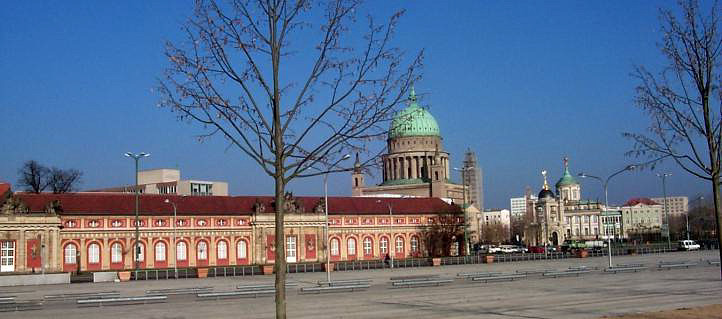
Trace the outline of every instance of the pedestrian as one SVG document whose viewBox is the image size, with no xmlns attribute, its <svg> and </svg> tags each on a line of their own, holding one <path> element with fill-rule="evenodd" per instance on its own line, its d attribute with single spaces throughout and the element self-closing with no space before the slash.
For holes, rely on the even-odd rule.
<svg viewBox="0 0 722 319">
<path fill-rule="evenodd" d="M 384 264 L 387 264 L 385 265 L 390 266 L 390 255 L 387 253 L 384 258 Z"/>
</svg>

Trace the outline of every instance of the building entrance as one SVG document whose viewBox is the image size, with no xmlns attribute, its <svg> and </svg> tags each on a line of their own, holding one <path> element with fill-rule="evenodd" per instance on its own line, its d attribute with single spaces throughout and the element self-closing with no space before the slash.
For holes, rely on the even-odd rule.
<svg viewBox="0 0 722 319">
<path fill-rule="evenodd" d="M 0 241 L 0 272 L 11 272 L 15 271 L 15 241 Z"/>
</svg>

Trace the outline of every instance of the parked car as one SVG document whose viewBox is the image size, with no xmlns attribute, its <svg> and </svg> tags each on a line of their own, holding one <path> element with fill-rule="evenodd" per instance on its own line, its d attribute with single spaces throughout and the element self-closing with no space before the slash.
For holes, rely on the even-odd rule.
<svg viewBox="0 0 722 319">
<path fill-rule="evenodd" d="M 529 252 L 534 253 L 544 253 L 544 246 L 530 246 L 528 250 Z"/>
<path fill-rule="evenodd" d="M 529 251 L 525 246 L 517 245 L 514 246 L 517 252 L 522 253 L 528 253 Z"/>
<path fill-rule="evenodd" d="M 487 250 L 489 254 L 501 253 L 503 252 L 501 247 L 492 245 L 490 245 Z"/>
<path fill-rule="evenodd" d="M 700 249 L 700 245 L 696 243 L 692 240 L 682 240 L 678 241 L 678 249 L 680 250 L 684 250 L 688 251 L 693 250 L 698 250 Z"/>
<path fill-rule="evenodd" d="M 504 253 L 514 253 L 518 252 L 518 251 L 515 246 L 511 245 L 501 245 L 500 248 L 501 252 Z"/>
</svg>

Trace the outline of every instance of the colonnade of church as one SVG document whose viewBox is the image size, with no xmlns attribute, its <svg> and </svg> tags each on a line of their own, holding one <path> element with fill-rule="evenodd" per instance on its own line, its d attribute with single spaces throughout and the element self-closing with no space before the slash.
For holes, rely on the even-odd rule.
<svg viewBox="0 0 722 319">
<path fill-rule="evenodd" d="M 383 181 L 406 179 L 430 178 L 429 174 L 431 165 L 436 165 L 434 156 L 426 153 L 415 154 L 411 153 L 404 154 L 395 154 L 389 155 L 384 158 Z M 440 164 L 443 168 L 442 172 L 446 175 L 441 177 L 442 180 L 446 179 L 450 174 L 448 154 L 440 154 Z"/>
</svg>

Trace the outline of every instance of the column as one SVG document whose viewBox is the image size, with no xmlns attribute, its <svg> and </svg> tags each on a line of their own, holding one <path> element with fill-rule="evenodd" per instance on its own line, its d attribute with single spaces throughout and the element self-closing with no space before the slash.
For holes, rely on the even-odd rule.
<svg viewBox="0 0 722 319">
<path fill-rule="evenodd" d="M 50 270 L 53 271 L 62 270 L 62 264 L 58 260 L 58 250 L 62 249 L 59 244 L 58 235 L 59 237 L 59 232 L 56 230 L 51 230 L 49 233 L 50 238 L 50 242 L 49 246 L 51 259 L 50 260 L 50 265 L 46 267 L 46 271 Z"/>
<path fill-rule="evenodd" d="M 416 157 L 412 157 L 414 156 L 410 157 L 411 168 L 411 172 L 412 174 L 411 178 L 414 179 L 418 178 L 417 165 L 416 161 Z"/>
<path fill-rule="evenodd" d="M 15 270 L 16 272 L 20 271 L 21 272 L 26 270 L 26 262 L 27 260 L 25 252 L 26 252 L 26 231 L 22 229 L 19 232 L 19 236 L 15 246 Z"/>
<path fill-rule="evenodd" d="M 448 157 L 444 157 L 445 170 L 446 178 L 450 178 L 450 168 L 448 162 Z M 468 172 L 467 173 L 468 175 Z"/>
</svg>

